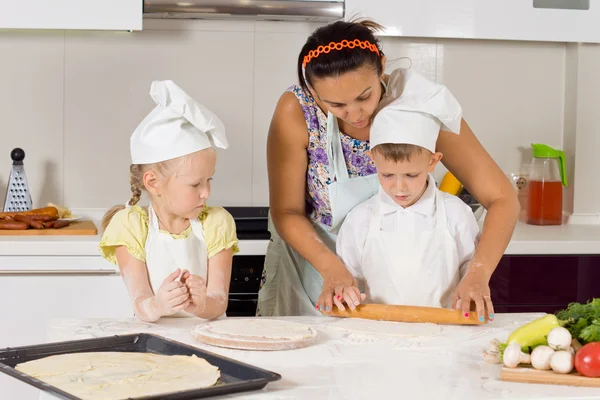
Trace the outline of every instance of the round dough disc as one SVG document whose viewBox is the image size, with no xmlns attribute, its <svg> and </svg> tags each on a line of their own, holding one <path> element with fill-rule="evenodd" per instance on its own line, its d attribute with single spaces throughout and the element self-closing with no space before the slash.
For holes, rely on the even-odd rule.
<svg viewBox="0 0 600 400">
<path fill-rule="evenodd" d="M 290 350 L 308 346 L 313 343 L 317 335 L 316 330 L 309 326 L 295 322 L 262 318 L 228 318 L 209 322 L 195 327 L 192 331 L 192 335 L 200 342 L 221 347 L 249 350 Z"/>
</svg>

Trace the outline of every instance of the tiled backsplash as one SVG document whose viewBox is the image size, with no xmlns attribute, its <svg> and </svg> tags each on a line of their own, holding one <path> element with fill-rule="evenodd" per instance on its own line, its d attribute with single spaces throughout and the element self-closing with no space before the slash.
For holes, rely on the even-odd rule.
<svg viewBox="0 0 600 400">
<path fill-rule="evenodd" d="M 124 203 L 129 197 L 128 174 L 130 133 L 154 105 L 148 94 L 151 80 L 172 79 L 222 118 L 227 127 L 230 149 L 220 152 L 211 203 L 231 206 L 268 204 L 268 188 L 265 151 L 267 133 L 273 109 L 281 93 L 294 82 L 298 52 L 315 25 L 303 23 L 228 21 L 147 21 L 144 32 L 0 32 L 0 136 L 3 144 L 0 156 L 0 194 L 4 191 L 11 166 L 9 154 L 12 147 L 22 147 L 26 152 L 25 167 L 36 207 L 52 201 L 76 208 L 102 208 Z M 383 46 L 391 69 L 409 65 L 430 78 L 447 84 L 463 105 L 465 117 L 483 144 L 505 171 L 517 171 L 531 141 L 562 146 L 564 123 L 566 45 L 558 43 L 544 43 L 396 38 L 384 37 Z"/>
</svg>

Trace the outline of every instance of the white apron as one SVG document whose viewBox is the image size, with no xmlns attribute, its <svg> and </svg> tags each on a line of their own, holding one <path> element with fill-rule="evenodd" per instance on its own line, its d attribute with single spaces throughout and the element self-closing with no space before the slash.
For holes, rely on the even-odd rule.
<svg viewBox="0 0 600 400">
<path fill-rule="evenodd" d="M 148 233 L 145 245 L 146 257 L 146 264 L 151 285 L 156 295 L 165 278 L 177 269 L 187 270 L 192 274 L 197 275 L 206 280 L 207 276 L 208 253 L 204 237 L 202 224 L 199 219 L 190 219 L 191 229 L 192 231 L 187 238 L 176 239 L 166 232 L 160 232 L 157 216 L 150 205 L 148 211 L 149 220 Z M 193 315 L 182 311 L 172 315 L 172 317 L 189 317 Z"/>
<path fill-rule="evenodd" d="M 440 191 L 435 187 L 435 222 L 433 230 L 424 232 L 417 237 L 414 227 L 406 224 L 403 219 L 403 227 L 396 223 L 396 231 L 386 232 L 381 230 L 382 216 L 379 209 L 380 201 L 375 202 L 369 225 L 369 231 L 362 254 L 361 266 L 366 286 L 367 301 L 375 303 L 451 308 L 454 292 L 459 282 L 459 260 L 456 242 L 448 229 L 445 206 Z M 410 212 L 414 222 L 415 216 Z"/>
<path fill-rule="evenodd" d="M 268 247 L 265 263 L 265 271 L 266 281 L 259 292 L 258 305 L 258 314 L 264 316 L 309 315 L 322 315 L 319 311 L 315 309 L 316 302 L 321 293 L 323 282 L 323 278 L 317 270 L 279 237 L 269 217 L 269 230 L 271 234 L 271 240 Z M 313 222 L 313 225 L 319 237 L 328 247 L 331 251 L 335 252 L 335 242 L 337 233 L 345 217 L 352 208 L 373 196 L 378 190 L 378 179 L 376 174 L 350 179 L 345 162 L 337 119 L 329 112 L 327 126 L 327 145 L 326 150 L 331 168 L 330 173 L 332 182 L 328 186 L 332 217 L 332 227 Z"/>
</svg>

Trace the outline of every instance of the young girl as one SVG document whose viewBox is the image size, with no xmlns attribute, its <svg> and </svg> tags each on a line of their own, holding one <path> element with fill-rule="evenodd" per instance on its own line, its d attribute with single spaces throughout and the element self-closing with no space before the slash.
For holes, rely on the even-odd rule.
<svg viewBox="0 0 600 400">
<path fill-rule="evenodd" d="M 100 245 L 101 254 L 108 260 L 118 265 L 130 295 L 135 315 L 143 321 L 153 322 L 164 316 L 194 316 L 206 319 L 216 319 L 226 312 L 233 254 L 238 251 L 235 224 L 230 214 L 221 207 L 207 207 L 206 201 L 210 193 L 210 182 L 215 172 L 216 153 L 213 146 L 225 149 L 228 145 L 223 124 L 216 115 L 191 98 L 171 81 L 157 81 L 152 83 L 150 94 L 157 105 L 135 130 L 130 141 L 132 164 L 130 168 L 130 180 L 132 196 L 125 206 L 116 206 L 109 210 L 102 221 L 104 232 Z M 150 207 L 144 208 L 137 205 L 143 190 L 150 196 Z"/>
</svg>

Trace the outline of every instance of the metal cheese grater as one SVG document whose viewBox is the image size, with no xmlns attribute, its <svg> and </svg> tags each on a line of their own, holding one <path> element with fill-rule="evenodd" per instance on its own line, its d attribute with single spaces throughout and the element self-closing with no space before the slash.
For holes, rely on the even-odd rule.
<svg viewBox="0 0 600 400">
<path fill-rule="evenodd" d="M 25 152 L 20 148 L 16 148 L 11 151 L 11 158 L 13 161 L 12 169 L 10 173 L 4 206 L 4 212 L 14 212 L 32 210 L 32 201 L 24 168 L 23 161 L 25 157 Z"/>
</svg>

